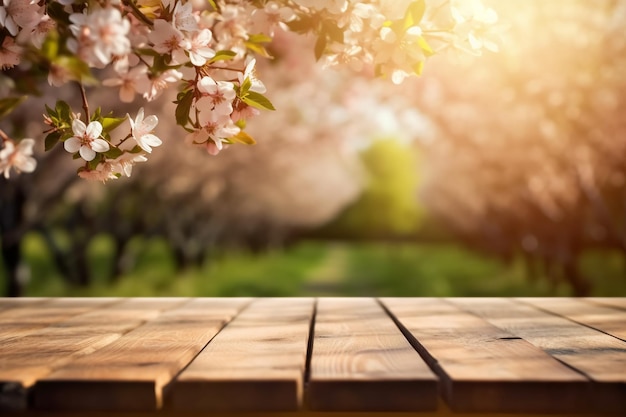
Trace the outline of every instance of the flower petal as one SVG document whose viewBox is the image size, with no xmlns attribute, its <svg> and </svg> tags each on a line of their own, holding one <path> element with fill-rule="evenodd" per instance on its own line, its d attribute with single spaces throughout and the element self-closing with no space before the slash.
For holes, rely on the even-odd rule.
<svg viewBox="0 0 626 417">
<path fill-rule="evenodd" d="M 96 139 L 101 135 L 103 128 L 102 124 L 100 122 L 96 121 L 91 121 L 93 122 L 90 122 L 86 129 L 86 133 L 89 138 Z"/>
<path fill-rule="evenodd" d="M 96 152 L 89 147 L 85 145 L 81 146 L 79 152 L 81 157 L 86 161 L 91 161 L 95 158 L 96 154 Z"/>
<path fill-rule="evenodd" d="M 147 131 L 151 131 L 156 127 L 158 123 L 158 119 L 156 115 L 151 115 L 149 116 L 143 120 L 142 130 Z"/>
<path fill-rule="evenodd" d="M 64 147 L 67 152 L 74 153 L 80 150 L 81 144 L 80 140 L 76 137 L 72 137 L 67 139 L 64 143 Z"/>
<path fill-rule="evenodd" d="M 142 122 L 144 119 L 144 109 L 142 106 L 138 111 L 135 120 L 135 125 L 139 126 Z"/>
<path fill-rule="evenodd" d="M 37 163 L 35 159 L 31 157 L 26 157 L 19 161 L 19 163 L 15 165 L 20 171 L 28 173 L 34 171 L 36 167 Z"/>
<path fill-rule="evenodd" d="M 85 134 L 86 130 L 86 126 L 84 122 L 83 122 L 79 119 L 74 119 L 72 122 L 72 129 L 73 133 L 77 136 L 82 136 Z"/>
<path fill-rule="evenodd" d="M 147 134 L 141 137 L 142 141 L 143 142 L 153 147 L 156 147 L 161 145 L 162 143 L 161 139 L 156 136 L 152 134 Z"/>
<path fill-rule="evenodd" d="M 27 155 L 32 155 L 33 151 L 33 147 L 35 143 L 34 139 L 30 138 L 26 138 L 19 142 L 18 147 L 20 151 L 20 153 Z"/>
<path fill-rule="evenodd" d="M 97 152 L 107 152 L 110 148 L 110 146 L 108 142 L 102 139 L 94 139 L 91 143 L 91 149 Z"/>
</svg>

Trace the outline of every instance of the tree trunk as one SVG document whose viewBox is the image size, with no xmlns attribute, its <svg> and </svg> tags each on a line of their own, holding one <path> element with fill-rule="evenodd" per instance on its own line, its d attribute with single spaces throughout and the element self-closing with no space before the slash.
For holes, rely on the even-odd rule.
<svg viewBox="0 0 626 417">
<path fill-rule="evenodd" d="M 110 282 L 114 283 L 118 282 L 120 277 L 129 270 L 129 256 L 126 252 L 126 249 L 130 241 L 130 237 L 114 235 L 114 250 L 111 269 Z"/>
<path fill-rule="evenodd" d="M 4 295 L 11 297 L 17 297 L 22 295 L 23 291 L 23 284 L 19 278 L 19 266 L 22 259 L 21 245 L 22 235 L 20 229 L 23 219 L 23 210 L 25 202 L 25 196 L 18 184 L 14 182 L 10 182 L 3 178 L 0 178 L 0 223 L 1 249 L 4 267 L 6 272 L 7 281 Z"/>
<path fill-rule="evenodd" d="M 572 255 L 567 257 L 563 265 L 563 269 L 564 277 L 571 286 L 575 297 L 582 297 L 589 296 L 591 292 L 591 286 L 589 282 L 582 274 L 578 266 L 578 255 Z"/>
</svg>

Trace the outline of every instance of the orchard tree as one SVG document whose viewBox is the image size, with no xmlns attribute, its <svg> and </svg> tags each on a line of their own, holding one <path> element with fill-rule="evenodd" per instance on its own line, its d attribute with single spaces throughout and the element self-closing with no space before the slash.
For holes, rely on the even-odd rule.
<svg viewBox="0 0 626 417">
<path fill-rule="evenodd" d="M 45 82 L 55 90 L 40 111 L 44 113 L 43 134 L 25 133 L 21 123 L 4 122 L 0 127 L 0 170 L 5 178 L 15 182 L 15 174 L 32 172 L 44 165 L 38 149 L 66 155 L 66 162 L 59 165 L 60 172 L 76 169 L 80 178 L 104 182 L 130 176 L 134 166 L 154 155 L 165 138 L 179 146 L 183 143 L 206 150 L 211 156 L 219 153 L 226 145 L 256 143 L 246 125 L 263 111 L 274 110 L 265 82 L 265 75 L 256 70 L 258 60 L 271 58 L 272 40 L 286 30 L 314 37 L 310 53 L 325 65 L 350 68 L 355 74 L 367 74 L 400 83 L 410 76 L 421 74 L 428 57 L 449 50 L 463 50 L 478 54 L 484 49 L 496 49 L 491 33 L 498 16 L 478 0 L 380 0 L 369 2 L 350 0 L 287 0 L 267 1 L 209 0 L 203 1 L 163 0 L 2 0 L 0 6 L 0 117 L 5 117 L 17 108 L 34 105 L 30 97 L 43 94 Z M 9 277 L 13 277 L 16 266 L 14 253 L 23 235 L 24 203 L 32 193 L 46 194 L 38 189 L 25 194 L 22 186 L 3 184 L 2 229 L 3 248 L 8 248 Z M 181 130 L 168 138 L 158 131 L 164 120 L 156 115 L 151 104 L 160 109 L 159 100 L 174 101 L 175 107 L 166 117 Z M 118 96 L 117 102 L 100 102 L 97 98 L 102 87 L 112 88 Z M 66 97 L 78 96 L 78 104 Z"/>
<path fill-rule="evenodd" d="M 471 245 L 509 259 L 522 251 L 532 272 L 540 265 L 554 281 L 565 280 L 577 295 L 587 295 L 591 287 L 578 266 L 581 254 L 590 247 L 616 248 L 626 253 L 626 171 L 626 82 L 622 76 L 626 70 L 626 8 L 622 2 L 561 0 L 552 2 L 528 1 L 522 5 L 494 4 L 498 12 L 511 26 L 503 36 L 503 52 L 484 57 L 479 67 L 466 59 L 445 67 L 434 64 L 429 75 L 417 85 L 416 100 L 438 131 L 437 138 L 425 144 L 426 182 L 422 195 L 429 209 Z"/>
</svg>

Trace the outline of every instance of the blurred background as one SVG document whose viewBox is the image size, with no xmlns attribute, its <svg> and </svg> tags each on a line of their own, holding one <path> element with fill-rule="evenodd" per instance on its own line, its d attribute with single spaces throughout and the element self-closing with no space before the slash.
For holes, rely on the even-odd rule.
<svg viewBox="0 0 626 417">
<path fill-rule="evenodd" d="M 215 158 L 183 144 L 184 131 L 174 125 L 171 96 L 149 106 L 161 121 L 155 133 L 165 141 L 146 164 L 136 166 L 131 178 L 101 184 L 78 179 L 76 165 L 61 147 L 47 153 L 39 152 L 36 172 L 0 181 L 0 230 L 2 242 L 0 281 L 4 295 L 239 296 L 343 295 L 366 296 L 518 296 L 569 295 L 626 296 L 626 1 L 599 0 L 491 1 L 502 21 L 500 52 L 474 57 L 451 54 L 429 60 L 422 77 L 397 86 L 346 71 L 324 70 L 313 61 L 313 39 L 281 33 L 272 46 L 273 59 L 259 62 L 259 73 L 277 110 L 250 121 L 248 129 L 258 145 L 230 147 Z M 43 103 L 54 104 L 60 92 L 26 102 L 3 128 L 40 138 Z M 100 89 L 89 92 L 90 100 L 106 109 L 111 91 Z"/>
</svg>

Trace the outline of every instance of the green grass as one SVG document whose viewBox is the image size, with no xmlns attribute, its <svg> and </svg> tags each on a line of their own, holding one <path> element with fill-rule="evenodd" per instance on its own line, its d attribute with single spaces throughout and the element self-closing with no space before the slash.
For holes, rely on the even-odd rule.
<svg viewBox="0 0 626 417">
<path fill-rule="evenodd" d="M 551 285 L 545 278 L 531 282 L 526 278 L 522 263 L 518 261 L 508 264 L 482 256 L 452 244 L 424 245 L 365 243 L 335 243 L 303 242 L 284 251 L 274 250 L 259 256 L 244 252 L 225 252 L 212 257 L 203 267 L 177 273 L 174 261 L 165 240 L 135 238 L 128 247 L 136 260 L 134 268 L 114 283 L 108 282 L 113 244 L 107 236 L 100 236 L 93 240 L 88 251 L 94 282 L 89 288 L 76 288 L 67 284 L 55 269 L 41 236 L 32 233 L 24 240 L 24 250 L 31 276 L 26 295 L 33 296 L 307 296 L 326 295 L 363 296 L 523 296 L 570 295 L 569 289 L 565 284 Z M 595 296 L 626 296 L 625 262 L 621 254 L 609 252 L 588 252 L 582 260 L 581 267 L 586 275 L 593 278 Z"/>
</svg>

